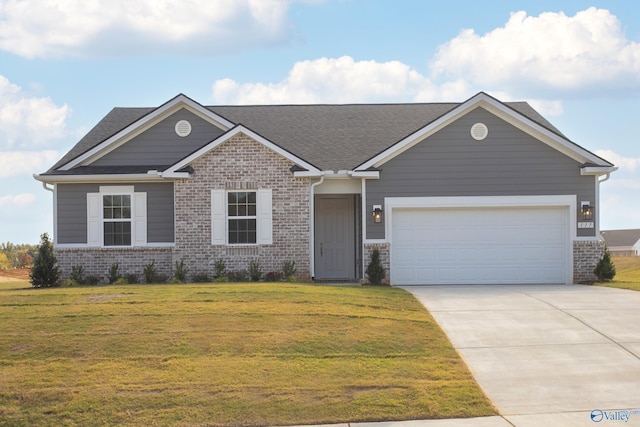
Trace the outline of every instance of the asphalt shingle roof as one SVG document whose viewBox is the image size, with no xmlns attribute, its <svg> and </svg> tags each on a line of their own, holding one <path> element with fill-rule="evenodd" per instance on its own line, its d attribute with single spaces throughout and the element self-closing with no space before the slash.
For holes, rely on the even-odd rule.
<svg viewBox="0 0 640 427">
<path fill-rule="evenodd" d="M 234 123 L 243 125 L 297 156 L 323 170 L 351 170 L 458 106 L 460 103 L 418 103 L 414 104 L 368 104 L 322 105 L 212 106 L 206 108 Z M 55 173 L 57 169 L 153 111 L 156 108 L 114 108 L 59 161 L 47 173 Z M 558 130 L 525 102 L 513 102 L 506 105 L 553 132 L 564 137 Z"/>
<path fill-rule="evenodd" d="M 632 246 L 640 240 L 640 229 L 627 229 L 623 230 L 604 230 L 600 232 L 605 241 L 608 247 Z"/>
</svg>

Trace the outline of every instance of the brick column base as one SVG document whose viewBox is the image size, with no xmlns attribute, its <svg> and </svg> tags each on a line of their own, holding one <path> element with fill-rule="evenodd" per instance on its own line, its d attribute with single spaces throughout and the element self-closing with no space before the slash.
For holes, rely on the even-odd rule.
<svg viewBox="0 0 640 427">
<path fill-rule="evenodd" d="M 574 283 L 585 283 L 590 284 L 596 281 L 596 277 L 593 271 L 604 252 L 605 246 L 605 242 L 602 240 L 589 240 L 585 241 L 573 241 L 573 279 Z"/>
</svg>

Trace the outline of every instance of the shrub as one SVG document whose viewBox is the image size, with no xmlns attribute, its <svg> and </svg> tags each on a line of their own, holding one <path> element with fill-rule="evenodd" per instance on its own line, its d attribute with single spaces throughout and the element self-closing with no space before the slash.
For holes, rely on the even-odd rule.
<svg viewBox="0 0 640 427">
<path fill-rule="evenodd" d="M 79 284 L 76 280 L 70 279 L 66 281 L 65 281 L 63 285 L 63 287 L 74 287 L 79 285 Z"/>
<path fill-rule="evenodd" d="M 219 260 L 215 261 L 214 268 L 214 278 L 216 279 L 225 277 L 226 267 L 226 263 L 221 259 L 217 259 Z"/>
<path fill-rule="evenodd" d="M 264 280 L 267 282 L 277 282 L 282 280 L 283 274 L 282 272 L 269 272 L 265 275 Z"/>
<path fill-rule="evenodd" d="M 201 273 L 194 273 L 191 277 L 192 282 L 197 283 L 207 283 L 211 282 L 211 278 L 208 274 L 204 272 L 199 272 Z"/>
<path fill-rule="evenodd" d="M 608 249 L 609 248 L 605 248 L 603 255 L 598 262 L 593 272 L 597 276 L 598 281 L 605 282 L 612 280 L 616 274 L 616 269 L 614 264 L 611 259 L 611 255 Z"/>
<path fill-rule="evenodd" d="M 121 275 L 119 271 L 119 264 L 117 263 L 113 263 L 109 269 L 108 274 L 108 280 L 109 284 L 113 284 L 121 278 Z"/>
<path fill-rule="evenodd" d="M 182 259 L 178 262 L 177 260 L 175 263 L 174 279 L 184 283 L 186 279 L 188 273 L 188 269 L 185 265 L 183 260 Z"/>
<path fill-rule="evenodd" d="M 129 283 L 126 278 L 122 277 L 121 277 L 114 282 L 112 283 L 115 285 L 125 285 L 129 284 Z"/>
<path fill-rule="evenodd" d="M 76 283 L 71 285 L 69 286 L 72 286 L 77 285 L 86 283 L 85 282 L 84 273 L 84 269 L 82 266 L 78 265 L 73 265 L 71 269 L 71 271 L 69 281 L 72 281 Z"/>
<path fill-rule="evenodd" d="M 296 277 L 295 277 L 297 270 L 295 267 L 295 261 L 285 261 L 283 264 L 282 269 L 283 275 L 286 280 L 290 282 L 294 282 L 296 281 Z"/>
<path fill-rule="evenodd" d="M 380 254 L 378 249 L 374 249 L 371 254 L 369 263 L 365 272 L 366 272 L 370 283 L 374 285 L 380 285 L 382 281 L 385 277 L 385 271 L 381 263 L 380 258 Z"/>
<path fill-rule="evenodd" d="M 251 280 L 251 281 L 255 282 L 259 281 L 262 277 L 262 272 L 260 264 L 258 260 L 251 260 L 248 267 L 248 273 Z"/>
<path fill-rule="evenodd" d="M 155 265 L 155 261 L 154 259 L 151 263 L 146 265 L 143 270 L 143 274 L 145 279 L 145 283 L 153 283 L 157 282 L 158 279 L 157 272 Z"/>
<path fill-rule="evenodd" d="M 236 271 L 229 271 L 225 274 L 230 282 L 244 282 L 248 281 L 249 277 L 247 270 L 240 270 Z"/>
<path fill-rule="evenodd" d="M 32 286 L 37 288 L 42 287 L 50 287 L 59 286 L 60 270 L 57 264 L 57 260 L 53 252 L 53 246 L 47 233 L 41 234 L 41 239 L 30 275 Z"/>
</svg>

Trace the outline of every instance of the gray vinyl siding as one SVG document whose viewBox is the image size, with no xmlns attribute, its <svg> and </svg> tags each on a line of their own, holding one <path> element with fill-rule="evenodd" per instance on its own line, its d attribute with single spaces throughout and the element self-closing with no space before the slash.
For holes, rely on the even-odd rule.
<svg viewBox="0 0 640 427">
<path fill-rule="evenodd" d="M 157 166 L 167 166 L 175 163 L 218 137 L 224 133 L 221 129 L 204 120 L 190 112 L 183 109 L 170 116 L 146 131 L 92 163 L 93 166 L 138 166 L 142 165 Z M 175 124 L 181 120 L 188 120 L 192 126 L 192 132 L 186 137 L 179 137 L 175 131 Z"/>
<path fill-rule="evenodd" d="M 174 236 L 174 192 L 173 183 L 161 183 L 135 184 L 135 192 L 147 192 L 147 239 L 148 243 L 172 243 L 175 241 Z"/>
<path fill-rule="evenodd" d="M 56 242 L 59 244 L 87 244 L 87 193 L 95 193 L 99 191 L 99 185 L 95 184 L 59 184 L 56 186 L 57 230 Z"/>
<path fill-rule="evenodd" d="M 578 207 L 581 200 L 587 200 L 595 204 L 596 179 L 592 176 L 581 176 L 579 163 L 543 143 L 483 109 L 478 108 L 381 166 L 380 180 L 367 180 L 366 188 L 367 211 L 371 211 L 374 204 L 384 204 L 384 197 L 490 196 L 553 195 L 577 195 Z M 374 224 L 369 214 L 367 226 L 367 239 L 384 239 L 384 224 Z M 485 123 L 489 130 L 488 137 L 482 141 L 475 141 L 470 135 L 470 127 L 477 122 Z M 577 236 L 594 236 L 595 229 L 577 229 Z"/>
<path fill-rule="evenodd" d="M 87 193 L 98 193 L 100 185 L 96 184 L 57 184 L 57 244 L 87 244 Z M 147 192 L 147 243 L 174 243 L 174 213 L 173 182 L 166 183 L 142 183 L 134 184 L 134 192 Z M 128 185 L 125 183 L 117 185 Z"/>
</svg>

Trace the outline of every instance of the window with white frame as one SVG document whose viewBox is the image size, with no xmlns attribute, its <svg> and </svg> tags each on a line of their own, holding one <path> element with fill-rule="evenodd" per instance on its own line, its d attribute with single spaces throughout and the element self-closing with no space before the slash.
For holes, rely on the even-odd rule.
<svg viewBox="0 0 640 427">
<path fill-rule="evenodd" d="M 104 236 L 104 246 L 131 246 L 131 195 L 127 194 L 106 194 L 102 196 L 102 212 Z"/>
<path fill-rule="evenodd" d="M 87 213 L 88 237 L 87 242 L 88 246 L 117 247 L 146 246 L 146 193 L 135 193 L 133 186 L 100 186 L 100 193 L 87 193 Z"/>
<path fill-rule="evenodd" d="M 237 191 L 228 191 L 221 189 L 213 189 L 211 193 L 211 219 L 212 245 L 257 245 L 272 244 L 272 189 L 264 189 Z"/>
</svg>

